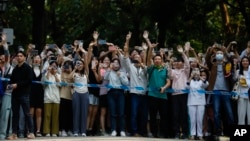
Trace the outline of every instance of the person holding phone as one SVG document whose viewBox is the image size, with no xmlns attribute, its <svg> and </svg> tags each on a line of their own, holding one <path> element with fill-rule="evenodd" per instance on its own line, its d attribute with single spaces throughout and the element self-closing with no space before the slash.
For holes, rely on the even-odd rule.
<svg viewBox="0 0 250 141">
<path fill-rule="evenodd" d="M 109 81 L 109 85 L 110 85 L 114 88 L 109 89 L 107 99 L 108 97 L 108 103 L 111 116 L 110 120 L 111 124 L 111 136 L 117 136 L 117 124 L 116 126 L 117 121 L 118 121 L 120 132 L 120 136 L 126 137 L 125 128 L 125 99 L 124 90 L 119 88 L 124 85 L 126 85 L 126 87 L 129 83 L 127 76 L 125 72 L 121 71 L 121 66 L 120 61 L 118 58 L 114 58 L 111 62 L 110 70 L 108 70 L 105 74 L 104 79 Z"/>
<path fill-rule="evenodd" d="M 93 42 L 92 41 L 89 45 L 88 52 L 87 54 L 84 54 L 84 58 L 77 60 L 76 60 L 73 71 L 70 73 L 70 77 L 68 78 L 72 78 L 75 85 L 73 87 L 72 103 L 73 113 L 73 133 L 75 137 L 80 136 L 86 137 L 87 127 L 88 105 L 89 107 L 89 95 L 88 86 L 87 88 L 89 77 L 88 79 L 89 73 L 89 64 L 91 61 L 93 46 L 97 43 Z"/>
<path fill-rule="evenodd" d="M 98 111 L 99 99 L 99 92 L 100 88 L 98 87 L 88 87 L 89 93 L 89 104 L 88 109 L 87 126 L 87 135 L 94 135 L 93 128 L 94 122 Z M 98 71 L 97 73 L 98 67 L 98 62 L 97 57 L 93 56 L 89 65 L 89 68 L 92 68 L 89 71 L 89 83 L 92 84 L 98 84 Z"/>
<path fill-rule="evenodd" d="M 42 115 L 42 111 L 44 103 L 44 92 L 43 85 L 38 83 L 32 83 L 32 85 L 30 97 L 30 112 L 33 118 L 36 117 L 34 121 L 35 121 L 36 125 L 36 131 L 35 135 L 38 137 L 41 137 L 42 135 L 41 131 Z M 40 56 L 40 55 L 37 54 L 36 56 L 33 56 L 32 63 L 33 77 L 33 81 L 41 81 L 42 77 L 42 60 Z"/>
<path fill-rule="evenodd" d="M 57 136 L 59 133 L 59 118 L 60 98 L 60 87 L 59 83 L 61 82 L 61 76 L 58 72 L 58 65 L 56 61 L 51 61 L 49 64 L 48 70 L 47 71 L 42 78 L 42 81 L 46 82 L 50 82 L 47 84 L 45 84 L 44 91 L 44 112 L 43 129 L 43 133 L 44 133 L 46 137 L 57 137 Z"/>
</svg>

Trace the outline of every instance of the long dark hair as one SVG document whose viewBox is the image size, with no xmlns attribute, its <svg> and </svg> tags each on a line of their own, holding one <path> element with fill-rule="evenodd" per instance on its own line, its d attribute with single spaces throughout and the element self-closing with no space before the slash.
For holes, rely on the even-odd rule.
<svg viewBox="0 0 250 141">
<path fill-rule="evenodd" d="M 241 59 L 240 63 L 239 72 L 240 75 L 244 75 L 243 74 L 244 69 L 242 63 L 243 59 L 246 59 L 250 62 L 249 58 L 245 56 Z"/>
</svg>

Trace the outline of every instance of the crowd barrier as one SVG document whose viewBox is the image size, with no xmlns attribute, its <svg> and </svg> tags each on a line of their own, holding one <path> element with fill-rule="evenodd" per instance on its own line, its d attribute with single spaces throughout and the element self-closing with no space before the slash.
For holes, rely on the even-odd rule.
<svg viewBox="0 0 250 141">
<path fill-rule="evenodd" d="M 133 89 L 133 90 L 146 91 L 160 91 L 160 88 L 156 88 L 150 87 L 146 89 L 140 86 L 133 87 L 125 86 L 126 85 L 118 86 L 107 85 L 95 84 L 88 84 L 84 85 L 81 83 L 75 83 L 59 82 L 41 81 L 32 81 L 32 83 L 36 83 L 46 85 L 51 85 L 68 86 L 75 86 L 79 87 L 82 86 L 91 87 L 102 88 L 106 88 L 110 89 L 112 88 L 121 89 L 128 90 L 126 91 Z M 238 94 L 236 92 L 220 91 L 216 90 L 212 91 L 207 91 L 203 89 L 192 90 L 188 89 L 178 90 L 170 88 L 169 88 L 165 90 L 167 91 L 165 92 L 170 93 L 190 93 L 190 91 L 200 94 L 210 94 L 225 95 L 229 95 L 233 96 Z M 1 80 L 4 81 L 10 81 L 10 79 L 1 77 Z M 244 94 L 248 96 L 248 93 L 246 93 Z"/>
</svg>

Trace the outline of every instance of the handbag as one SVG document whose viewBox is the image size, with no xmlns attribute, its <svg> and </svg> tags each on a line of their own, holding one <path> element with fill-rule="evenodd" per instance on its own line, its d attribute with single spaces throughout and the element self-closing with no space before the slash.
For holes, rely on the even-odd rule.
<svg viewBox="0 0 250 141">
<path fill-rule="evenodd" d="M 234 100 L 238 100 L 239 96 L 239 81 L 236 81 L 233 87 L 233 89 L 231 93 L 232 93 L 231 99 L 232 98 Z"/>
</svg>

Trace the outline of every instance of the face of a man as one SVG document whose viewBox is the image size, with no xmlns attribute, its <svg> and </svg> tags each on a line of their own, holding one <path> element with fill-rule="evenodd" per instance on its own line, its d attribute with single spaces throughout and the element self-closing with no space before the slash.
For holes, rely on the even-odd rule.
<svg viewBox="0 0 250 141">
<path fill-rule="evenodd" d="M 154 64 L 154 65 L 159 66 L 162 64 L 162 58 L 159 56 L 155 56 L 153 60 Z"/>
<path fill-rule="evenodd" d="M 18 53 L 17 56 L 17 60 L 18 64 L 25 62 L 25 58 L 26 59 L 24 55 L 22 53 Z"/>
</svg>

